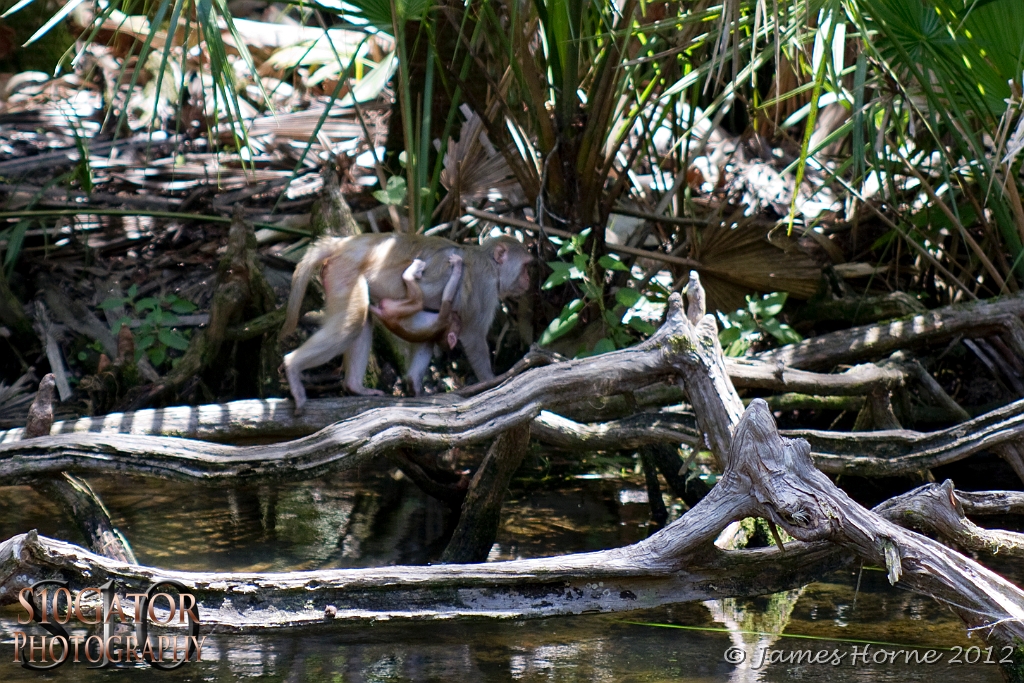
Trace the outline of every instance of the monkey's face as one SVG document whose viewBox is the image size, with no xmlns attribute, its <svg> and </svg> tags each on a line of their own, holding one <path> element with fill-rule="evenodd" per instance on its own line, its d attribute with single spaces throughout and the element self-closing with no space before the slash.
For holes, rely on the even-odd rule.
<svg viewBox="0 0 1024 683">
<path fill-rule="evenodd" d="M 516 297 L 520 296 L 529 291 L 531 282 L 529 265 L 532 259 L 527 253 L 524 260 L 519 266 L 519 270 L 518 275 L 510 288 L 509 296 Z"/>
<path fill-rule="evenodd" d="M 494 247 L 493 257 L 499 268 L 498 274 L 499 294 L 502 298 L 518 297 L 526 293 L 530 288 L 531 283 L 529 265 L 533 258 L 523 245 L 510 238 L 503 238 Z"/>
<path fill-rule="evenodd" d="M 499 282 L 502 296 L 515 298 L 524 295 L 530 288 L 531 282 L 529 266 L 532 258 L 525 250 L 513 252 L 508 260 L 502 267 Z"/>
</svg>

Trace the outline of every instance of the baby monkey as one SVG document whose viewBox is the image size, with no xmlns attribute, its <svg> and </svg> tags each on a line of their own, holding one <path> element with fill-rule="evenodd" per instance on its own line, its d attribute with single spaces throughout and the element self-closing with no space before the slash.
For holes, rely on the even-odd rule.
<svg viewBox="0 0 1024 683">
<path fill-rule="evenodd" d="M 443 290 L 440 309 L 436 312 L 424 309 L 424 296 L 418 280 L 422 278 L 427 263 L 417 257 L 403 273 L 402 278 L 406 285 L 407 295 L 405 299 L 382 299 L 377 306 L 370 304 L 369 310 L 393 333 L 409 342 L 416 343 L 434 342 L 447 344 L 447 348 L 454 349 L 461 331 L 461 319 L 458 313 L 452 311 L 452 304 L 461 282 L 463 259 L 459 254 L 451 254 L 448 260 L 453 269 Z"/>
</svg>

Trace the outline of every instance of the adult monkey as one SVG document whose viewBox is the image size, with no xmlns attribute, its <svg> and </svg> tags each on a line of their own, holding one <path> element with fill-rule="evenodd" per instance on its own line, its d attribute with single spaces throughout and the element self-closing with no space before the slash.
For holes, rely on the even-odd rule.
<svg viewBox="0 0 1024 683">
<path fill-rule="evenodd" d="M 450 280 L 450 256 L 460 255 L 464 264 L 460 283 L 451 308 L 463 323 L 459 338 L 477 379 L 493 379 L 487 335 L 501 298 L 520 296 L 530 288 L 528 265 L 532 258 L 524 246 L 510 236 L 491 237 L 478 246 L 457 244 L 442 238 L 410 234 L 372 233 L 343 238 L 323 238 L 312 245 L 294 271 L 282 338 L 296 328 L 307 284 L 321 264 L 326 303 L 326 319 L 323 327 L 296 350 L 284 356 L 284 367 L 297 414 L 301 411 L 307 398 L 301 380 L 302 370 L 320 365 L 344 353 L 345 386 L 351 393 L 363 395 L 384 393 L 362 385 L 372 343 L 372 328 L 368 315 L 371 297 L 378 302 L 386 299 L 399 300 L 407 298 L 408 290 L 403 275 L 417 258 L 425 263 L 420 284 L 424 307 L 439 308 L 445 286 Z M 433 344 L 417 343 L 414 348 L 408 376 L 416 395 L 422 393 L 422 378 L 430 362 Z"/>
</svg>

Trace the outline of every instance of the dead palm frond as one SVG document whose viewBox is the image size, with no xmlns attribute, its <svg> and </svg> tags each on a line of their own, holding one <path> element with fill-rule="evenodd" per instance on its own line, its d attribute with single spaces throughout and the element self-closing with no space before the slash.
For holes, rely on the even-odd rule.
<svg viewBox="0 0 1024 683">
<path fill-rule="evenodd" d="M 438 211 L 443 211 L 442 218 L 452 219 L 462 215 L 466 204 L 488 199 L 516 204 L 520 202 L 522 193 L 518 183 L 504 156 L 496 149 L 487 136 L 480 117 L 463 104 L 462 110 L 467 119 L 461 126 L 459 141 L 450 138 L 444 158 L 440 181 L 448 193 L 438 207 Z"/>
<path fill-rule="evenodd" d="M 766 227 L 763 222 L 746 220 L 730 225 L 728 221 L 717 225 L 713 224 L 696 231 L 691 256 L 702 264 L 698 270 L 708 298 L 708 310 L 732 311 L 745 306 L 745 296 L 753 292 L 766 293 L 784 291 L 798 299 L 807 299 L 815 293 L 820 282 L 820 266 L 797 246 L 796 241 L 777 234 L 769 241 Z"/>
</svg>

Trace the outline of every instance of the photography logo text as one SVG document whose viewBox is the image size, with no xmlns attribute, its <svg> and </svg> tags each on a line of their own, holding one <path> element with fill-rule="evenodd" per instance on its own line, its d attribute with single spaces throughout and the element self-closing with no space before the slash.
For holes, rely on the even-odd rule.
<svg viewBox="0 0 1024 683">
<path fill-rule="evenodd" d="M 14 661 L 25 668 L 38 671 L 55 669 L 68 662 L 85 664 L 90 668 L 102 668 L 117 665 L 137 665 L 143 662 L 156 669 L 172 670 L 189 661 L 200 661 L 205 638 L 199 638 L 200 622 L 198 605 L 194 596 L 179 582 L 167 580 L 154 583 L 146 592 L 118 594 L 115 582 L 111 580 L 99 587 L 88 587 L 73 593 L 66 581 L 45 579 L 19 591 L 19 601 L 25 612 L 17 617 L 20 625 L 34 625 L 46 633 L 14 632 Z M 68 633 L 76 624 L 95 631 L 87 635 Z M 161 634 L 150 634 L 151 624 L 160 627 Z M 131 604 L 130 617 L 124 610 Z"/>
</svg>

